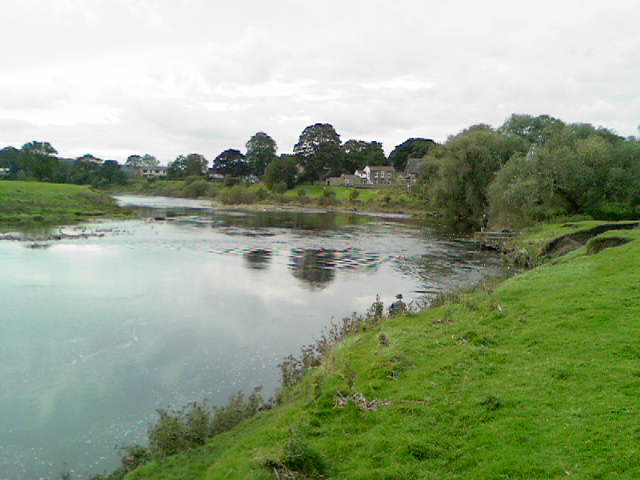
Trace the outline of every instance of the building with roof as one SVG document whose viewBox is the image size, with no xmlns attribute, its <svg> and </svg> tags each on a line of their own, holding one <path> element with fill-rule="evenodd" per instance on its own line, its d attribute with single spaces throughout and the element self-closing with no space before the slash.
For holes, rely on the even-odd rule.
<svg viewBox="0 0 640 480">
<path fill-rule="evenodd" d="M 371 185 L 392 185 L 398 176 L 398 173 L 393 166 L 366 166 L 363 170 L 359 171 L 357 170 L 354 175 L 365 178 L 367 183 Z"/>
</svg>

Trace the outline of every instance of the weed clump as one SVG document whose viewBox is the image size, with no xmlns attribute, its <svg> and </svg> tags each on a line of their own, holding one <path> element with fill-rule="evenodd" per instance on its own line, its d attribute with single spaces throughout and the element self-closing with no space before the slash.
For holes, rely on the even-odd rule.
<svg viewBox="0 0 640 480">
<path fill-rule="evenodd" d="M 307 442 L 299 434 L 292 434 L 287 442 L 282 462 L 288 469 L 308 476 L 312 478 L 316 478 L 326 472 L 326 466 L 320 454 Z"/>
<path fill-rule="evenodd" d="M 503 399 L 494 395 L 490 395 L 480 402 L 480 405 L 484 406 L 487 410 L 491 411 L 495 411 L 500 409 L 504 407 L 504 403 Z"/>
<path fill-rule="evenodd" d="M 195 402 L 180 410 L 158 409 L 159 421 L 149 429 L 149 448 L 151 456 L 155 458 L 163 458 L 204 444 L 207 439 L 231 429 L 246 419 L 252 417 L 267 406 L 259 395 L 253 394 L 247 397 L 241 392 L 231 397 L 226 406 L 210 408 L 203 404 Z"/>
</svg>

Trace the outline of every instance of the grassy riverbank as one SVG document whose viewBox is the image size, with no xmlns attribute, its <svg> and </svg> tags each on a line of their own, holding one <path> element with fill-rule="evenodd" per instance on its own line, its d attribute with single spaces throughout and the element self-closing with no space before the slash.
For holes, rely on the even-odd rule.
<svg viewBox="0 0 640 480">
<path fill-rule="evenodd" d="M 119 216 L 125 214 L 110 196 L 102 192 L 95 191 L 85 186 L 19 181 L 0 181 L 0 228 L 8 228 L 18 226 L 67 224 L 102 216 Z"/>
<path fill-rule="evenodd" d="M 365 332 L 348 338 L 318 367 L 311 370 L 300 383 L 285 392 L 283 405 L 261 413 L 228 432 L 217 436 L 198 449 L 149 463 L 130 474 L 126 479 L 275 479 L 274 465 L 285 464 L 306 472 L 305 478 L 382 479 L 589 478 L 639 478 L 640 424 L 637 419 L 640 390 L 640 290 L 640 229 L 604 233 L 564 257 L 510 279 L 495 287 L 468 294 L 454 295 L 445 305 L 414 315 L 392 319 Z M 606 247 L 608 237 L 625 237 L 630 243 L 614 248 L 592 248 L 596 243 Z M 379 400 L 376 409 L 361 399 Z M 535 241 L 537 232 L 519 242 Z M 543 227 L 549 231 L 568 227 Z"/>
<path fill-rule="evenodd" d="M 366 189 L 338 186 L 300 185 L 283 193 L 270 192 L 263 184 L 227 186 L 219 182 L 212 182 L 196 178 L 189 180 L 134 180 L 125 185 L 115 185 L 108 188 L 111 193 L 129 193 L 147 195 L 157 195 L 187 198 L 199 198 L 216 200 L 225 205 L 256 207 L 271 206 L 286 206 L 319 207 L 327 209 L 347 209 L 361 211 L 399 212 L 404 213 L 425 214 L 425 202 L 401 187 L 388 189 Z"/>
</svg>

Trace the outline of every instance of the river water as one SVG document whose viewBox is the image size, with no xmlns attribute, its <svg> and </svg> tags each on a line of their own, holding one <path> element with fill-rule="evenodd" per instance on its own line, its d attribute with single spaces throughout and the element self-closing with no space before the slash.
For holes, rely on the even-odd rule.
<svg viewBox="0 0 640 480">
<path fill-rule="evenodd" d="M 142 217 L 134 220 L 103 221 L 64 229 L 72 237 L 57 241 L 26 239 L 0 241 L 0 480 L 58 479 L 62 472 L 73 471 L 77 479 L 118 466 L 117 446 L 143 442 L 156 409 L 206 399 L 221 405 L 234 393 L 262 386 L 268 396 L 278 384 L 278 362 L 314 339 L 331 320 L 366 310 L 378 293 L 387 306 L 398 292 L 408 301 L 420 302 L 439 291 L 472 284 L 501 269 L 497 258 L 477 250 L 470 241 L 441 234 L 437 229 L 400 216 L 379 216 L 313 211 L 239 211 L 212 209 L 208 202 L 153 197 L 119 196 L 120 204 L 137 208 Z"/>
</svg>

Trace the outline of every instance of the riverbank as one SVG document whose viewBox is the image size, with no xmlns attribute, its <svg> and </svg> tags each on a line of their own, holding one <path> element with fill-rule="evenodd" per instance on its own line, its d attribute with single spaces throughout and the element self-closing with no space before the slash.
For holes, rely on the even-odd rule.
<svg viewBox="0 0 640 480">
<path fill-rule="evenodd" d="M 127 476 L 128 480 L 178 478 L 201 479 L 237 478 L 282 479 L 286 469 L 305 473 L 305 478 L 470 478 L 635 478 L 639 475 L 636 411 L 640 388 L 637 339 L 640 334 L 638 286 L 640 282 L 640 229 L 602 233 L 567 255 L 494 286 L 473 293 L 448 296 L 443 305 L 417 314 L 394 318 L 344 340 L 319 366 L 311 369 L 300 383 L 283 391 L 283 403 L 208 441 L 205 445 L 182 454 L 152 461 Z M 548 234 L 547 244 L 560 237 L 549 232 L 570 227 L 550 226 L 521 237 L 518 242 L 535 242 Z"/>
<path fill-rule="evenodd" d="M 0 229 L 6 230 L 17 227 L 24 228 L 68 224 L 76 223 L 99 217 L 117 217 L 130 215 L 127 211 L 118 207 L 114 199 L 106 193 L 94 190 L 86 186 L 25 181 L 0 181 Z"/>
<path fill-rule="evenodd" d="M 404 188 L 366 189 L 340 186 L 300 185 L 283 193 L 270 192 L 263 184 L 227 186 L 219 182 L 211 182 L 200 178 L 190 180 L 134 180 L 125 185 L 110 186 L 107 192 L 117 194 L 125 193 L 211 200 L 228 207 L 251 209 L 303 208 L 320 208 L 331 211 L 396 213 L 408 215 L 427 215 L 424 201 L 406 191 Z"/>
</svg>

